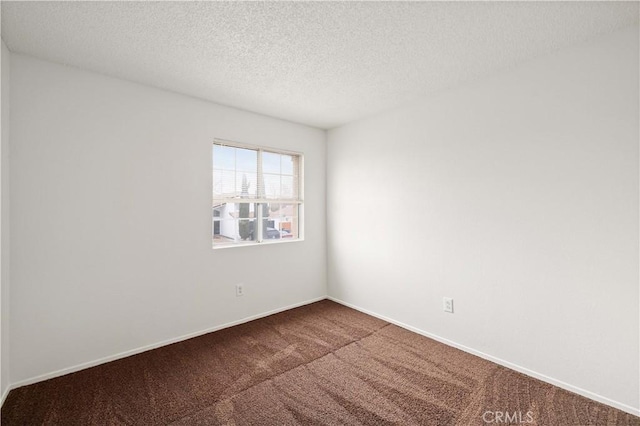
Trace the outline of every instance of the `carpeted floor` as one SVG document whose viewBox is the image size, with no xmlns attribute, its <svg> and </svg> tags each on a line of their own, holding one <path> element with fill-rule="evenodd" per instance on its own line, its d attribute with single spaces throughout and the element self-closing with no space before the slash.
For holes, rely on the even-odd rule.
<svg viewBox="0 0 640 426">
<path fill-rule="evenodd" d="M 639 418 L 571 393 L 335 303 L 326 300 L 248 323 L 11 391 L 1 410 L 2 425 L 155 425 L 159 424 L 188 425 L 441 425 L 526 424 L 531 425 L 640 425 Z"/>
</svg>

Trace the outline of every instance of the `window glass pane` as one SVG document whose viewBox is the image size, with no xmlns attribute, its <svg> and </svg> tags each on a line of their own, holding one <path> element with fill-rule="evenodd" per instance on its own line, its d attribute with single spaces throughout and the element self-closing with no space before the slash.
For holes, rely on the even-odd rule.
<svg viewBox="0 0 640 426">
<path fill-rule="evenodd" d="M 213 148 L 213 169 L 220 169 L 233 170 L 235 167 L 235 148 L 226 146 L 214 145 Z"/>
<path fill-rule="evenodd" d="M 265 198 L 280 198 L 280 175 L 264 174 L 264 186 L 265 192 L 264 194 Z"/>
<path fill-rule="evenodd" d="M 236 170 L 248 172 L 257 173 L 257 160 L 258 152 L 255 150 L 236 148 Z"/>
<path fill-rule="evenodd" d="M 256 219 L 238 219 L 236 223 L 237 223 L 238 235 L 240 241 L 256 241 L 255 229 Z"/>
<path fill-rule="evenodd" d="M 214 205 L 212 219 L 213 227 L 212 231 L 214 243 L 236 243 L 246 241 L 255 241 L 255 205 L 251 203 L 223 203 Z"/>
<path fill-rule="evenodd" d="M 294 180 L 293 176 L 281 176 L 281 194 L 280 198 L 287 198 L 292 199 L 298 195 L 295 187 L 294 189 Z"/>
<path fill-rule="evenodd" d="M 280 154 L 273 153 L 269 152 L 262 152 L 262 160 L 263 162 L 262 167 L 263 173 L 281 174 L 280 165 Z"/>
<path fill-rule="evenodd" d="M 236 238 L 236 232 L 234 226 L 235 220 L 231 219 L 225 220 L 220 220 L 214 217 L 213 224 L 213 239 L 214 243 L 225 243 L 234 242 Z"/>
<path fill-rule="evenodd" d="M 256 197 L 257 183 L 257 173 L 237 172 L 236 171 L 235 188 L 236 195 L 242 198 Z"/>
<path fill-rule="evenodd" d="M 284 174 L 289 175 L 293 175 L 294 173 L 294 158 L 290 155 L 281 155 L 281 173 Z"/>
<path fill-rule="evenodd" d="M 271 235 L 269 239 L 294 239 L 298 238 L 298 212 L 299 206 L 296 204 L 292 204 L 270 203 L 267 221 L 267 233 Z"/>
<path fill-rule="evenodd" d="M 224 170 L 213 170 L 213 193 L 215 198 L 231 197 L 235 196 L 235 189 L 236 185 L 235 183 L 236 177 L 234 171 Z"/>
<path fill-rule="evenodd" d="M 222 220 L 234 219 L 243 218 L 255 218 L 254 209 L 254 204 L 250 203 L 218 203 L 213 205 L 213 216 Z"/>
</svg>

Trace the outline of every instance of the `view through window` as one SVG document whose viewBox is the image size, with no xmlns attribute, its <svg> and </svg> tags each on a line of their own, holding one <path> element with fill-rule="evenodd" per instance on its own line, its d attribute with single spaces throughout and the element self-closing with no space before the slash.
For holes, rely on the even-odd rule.
<svg viewBox="0 0 640 426">
<path fill-rule="evenodd" d="M 300 220 L 302 204 L 302 185 L 301 178 L 302 154 L 275 150 L 270 148 L 254 147 L 216 140 L 213 145 L 212 155 L 213 169 L 213 190 L 212 223 L 213 248 L 242 244 L 260 243 L 264 241 L 292 241 L 300 238 Z"/>
</svg>

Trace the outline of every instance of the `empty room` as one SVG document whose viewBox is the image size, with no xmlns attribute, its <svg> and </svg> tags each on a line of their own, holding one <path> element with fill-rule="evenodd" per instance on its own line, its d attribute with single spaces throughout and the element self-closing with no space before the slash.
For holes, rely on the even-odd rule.
<svg viewBox="0 0 640 426">
<path fill-rule="evenodd" d="M 0 267 L 0 381 L 1 425 L 539 425 L 568 426 L 640 424 L 640 1 L 503 2 L 69 1 L 0 1 L 1 24 Z"/>
</svg>

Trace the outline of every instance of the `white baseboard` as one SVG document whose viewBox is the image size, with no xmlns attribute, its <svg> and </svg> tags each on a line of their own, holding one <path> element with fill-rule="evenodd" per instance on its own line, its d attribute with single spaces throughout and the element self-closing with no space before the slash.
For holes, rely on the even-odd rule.
<svg viewBox="0 0 640 426">
<path fill-rule="evenodd" d="M 482 358 L 537 379 L 593 400 L 616 408 L 636 416 L 640 416 L 640 409 L 610 399 L 589 391 L 553 378 L 529 369 L 493 356 L 447 339 L 395 320 L 333 297 L 327 296 L 328 299 L 343 305 L 375 317 L 416 333 Z"/>
<path fill-rule="evenodd" d="M 113 355 L 41 375 L 10 384 L 4 391 L 0 400 L 0 408 L 4 402 L 10 390 L 20 387 L 68 374 L 157 348 L 251 321 L 322 300 L 327 299 L 375 317 L 416 333 L 477 356 L 503 366 L 575 393 L 585 397 L 621 410 L 636 416 L 640 416 L 640 410 L 630 406 L 539 373 L 466 346 L 392 319 L 352 304 L 330 296 L 323 296 L 269 311 L 217 326 L 184 335 Z"/>
<path fill-rule="evenodd" d="M 0 400 L 0 407 L 2 407 L 7 396 L 11 389 L 13 389 L 11 385 L 8 385 L 7 387 L 2 394 Z"/>
<path fill-rule="evenodd" d="M 326 295 L 316 298 L 279 308 L 227 323 L 184 335 L 134 349 L 80 364 L 37 376 L 20 381 L 15 383 L 11 383 L 2 398 L 2 403 L 10 390 L 68 374 L 109 362 L 137 354 L 178 342 L 237 325 L 295 308 L 326 299 Z"/>
</svg>

